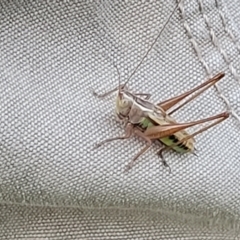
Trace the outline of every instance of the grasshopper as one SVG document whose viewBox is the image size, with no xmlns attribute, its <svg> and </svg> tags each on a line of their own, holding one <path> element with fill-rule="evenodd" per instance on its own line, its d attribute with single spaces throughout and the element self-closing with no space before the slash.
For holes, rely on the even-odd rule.
<svg viewBox="0 0 240 240">
<path fill-rule="evenodd" d="M 194 137 L 199 134 L 218 124 L 229 117 L 229 112 L 224 112 L 214 116 L 196 121 L 185 123 L 177 123 L 174 118 L 171 117 L 171 114 L 178 110 L 215 84 L 224 77 L 225 73 L 219 73 L 198 86 L 178 96 L 171 98 L 159 103 L 155 104 L 149 101 L 151 95 L 142 93 L 133 93 L 127 89 L 126 85 L 130 79 L 135 73 L 156 42 L 171 16 L 170 16 L 166 23 L 141 61 L 124 84 L 120 85 L 120 74 L 118 69 L 115 65 L 119 76 L 118 83 L 119 81 L 118 87 L 108 92 L 101 95 L 93 92 L 95 96 L 102 98 L 116 91 L 117 92 L 115 112 L 118 120 L 124 123 L 125 135 L 107 139 L 101 142 L 96 145 L 97 148 L 108 142 L 119 140 L 128 139 L 133 136 L 137 136 L 146 141 L 146 146 L 142 149 L 137 154 L 127 166 L 126 170 L 130 170 L 139 157 L 148 150 L 154 141 L 160 142 L 165 145 L 157 153 L 162 159 L 164 166 L 168 166 L 171 172 L 171 170 L 167 163 L 163 158 L 162 152 L 167 149 L 172 149 L 177 152 L 182 153 L 188 153 L 186 152 L 194 153 Z M 195 126 L 207 122 L 213 122 L 192 134 L 188 134 L 184 129 Z M 168 112 L 172 107 L 191 95 L 192 93 L 194 95 L 192 96 L 173 110 Z M 174 10 L 171 15 L 176 11 L 177 6 Z"/>
</svg>

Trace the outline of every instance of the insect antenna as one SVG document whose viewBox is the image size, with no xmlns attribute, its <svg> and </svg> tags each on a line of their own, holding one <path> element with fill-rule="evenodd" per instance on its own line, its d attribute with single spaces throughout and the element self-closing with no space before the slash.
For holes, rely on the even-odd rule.
<svg viewBox="0 0 240 240">
<path fill-rule="evenodd" d="M 120 85 L 120 74 L 119 70 L 115 64 L 112 65 L 116 68 L 118 75 L 118 87 L 115 88 L 109 91 L 104 93 L 105 94 L 100 94 L 96 93 L 92 88 L 93 95 L 99 98 L 103 98 L 114 92 L 118 90 L 119 94 L 122 87 L 122 85 Z"/>
<path fill-rule="evenodd" d="M 155 44 L 161 35 L 163 31 L 169 22 L 175 12 L 179 6 L 182 1 L 183 0 L 180 0 L 173 10 L 165 23 L 157 36 L 154 40 L 152 44 L 151 44 L 149 48 L 141 60 L 136 67 L 127 80 L 123 85 L 123 89 L 129 81 L 137 71 L 145 59 L 148 55 L 149 53 L 152 49 Z"/>
<path fill-rule="evenodd" d="M 116 68 L 118 75 L 118 90 L 120 93 L 121 88 L 120 79 L 120 72 L 117 66 L 114 64 L 115 69 Z"/>
</svg>

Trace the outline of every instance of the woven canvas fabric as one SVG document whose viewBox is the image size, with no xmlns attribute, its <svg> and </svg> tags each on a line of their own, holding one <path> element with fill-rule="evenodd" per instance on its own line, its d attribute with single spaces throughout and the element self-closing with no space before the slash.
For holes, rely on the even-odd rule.
<svg viewBox="0 0 240 240">
<path fill-rule="evenodd" d="M 163 154 L 172 171 L 171 175 L 156 155 L 159 146 L 155 145 L 137 161 L 135 166 L 128 172 L 124 172 L 125 167 L 146 143 L 137 138 L 109 143 L 98 149 L 94 149 L 95 144 L 105 139 L 121 135 L 124 131 L 114 118 L 115 94 L 100 100 L 92 95 L 92 89 L 102 94 L 118 85 L 118 75 L 114 64 L 119 68 L 121 82 L 126 81 L 151 45 L 176 5 L 176 1 L 60 1 L 1 1 L 0 6 L 0 115 L 0 206 L 0 239 L 181 239 L 235 239 L 239 238 L 240 196 L 239 180 L 240 176 L 240 133 L 240 76 L 239 37 L 240 5 L 239 1 L 209 0 L 194 0 L 182 2 L 146 59 L 128 84 L 131 90 L 152 94 L 151 100 L 156 103 L 189 90 L 220 71 L 227 75 L 216 85 L 173 115 L 180 123 L 201 119 L 226 111 L 232 112 L 228 120 L 196 137 L 197 156 L 190 154 L 182 155 L 169 151 Z"/>
</svg>

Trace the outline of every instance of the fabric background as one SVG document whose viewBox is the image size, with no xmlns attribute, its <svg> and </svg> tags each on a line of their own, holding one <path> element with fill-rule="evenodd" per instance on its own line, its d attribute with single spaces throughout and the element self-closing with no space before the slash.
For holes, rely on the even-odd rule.
<svg viewBox="0 0 240 240">
<path fill-rule="evenodd" d="M 145 143 L 138 138 L 110 143 L 98 149 L 93 149 L 96 143 L 110 137 L 121 135 L 124 131 L 114 118 L 114 94 L 101 100 L 93 97 L 91 89 L 101 93 L 118 86 L 118 77 L 114 64 L 119 67 L 122 83 L 126 80 L 154 40 L 176 4 L 175 0 L 163 1 L 12 1 L 1 0 L 0 5 L 0 201 L 0 239 L 191 239 L 240 239 L 239 228 L 240 218 L 240 139 L 239 135 L 240 125 L 240 52 L 239 40 L 240 4 L 238 0 L 200 0 L 184 1 L 175 13 L 145 61 L 129 83 L 131 90 L 152 94 L 152 101 L 158 102 L 184 92 L 199 84 L 220 71 L 226 72 L 226 76 L 214 87 L 173 115 L 181 123 L 211 116 L 227 110 L 231 112 L 231 116 L 221 124 L 196 137 L 197 157 L 191 154 L 181 155 L 171 151 L 163 153 L 173 173 L 163 167 L 155 152 L 160 148 L 156 145 L 139 159 L 134 168 L 125 174 L 124 168 Z"/>
</svg>

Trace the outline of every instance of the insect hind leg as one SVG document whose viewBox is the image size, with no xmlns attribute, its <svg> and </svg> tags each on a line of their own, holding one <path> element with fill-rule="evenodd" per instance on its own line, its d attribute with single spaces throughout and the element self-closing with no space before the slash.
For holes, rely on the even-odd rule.
<svg viewBox="0 0 240 240">
<path fill-rule="evenodd" d="M 188 140 L 188 139 L 193 138 L 197 135 L 206 131 L 207 130 L 220 123 L 229 117 L 229 113 L 227 112 L 223 112 L 223 113 L 216 115 L 207 119 L 200 120 L 202 121 L 202 123 L 211 121 L 212 120 L 216 120 L 216 121 L 204 127 L 190 135 L 184 138 L 180 141 L 175 144 L 177 144 L 181 143 Z M 194 155 L 196 155 L 195 153 Z"/>
<path fill-rule="evenodd" d="M 177 107 L 169 113 L 168 114 L 170 115 L 181 108 L 188 103 L 194 99 L 202 93 L 218 82 L 219 80 L 225 76 L 225 74 L 223 73 L 219 73 L 213 77 L 209 79 L 205 82 L 194 88 L 182 94 L 166 100 L 162 102 L 157 104 L 159 106 L 165 110 L 166 111 L 173 107 L 175 105 L 183 100 L 191 94 L 195 93 L 194 95 L 184 102 Z"/>
</svg>

